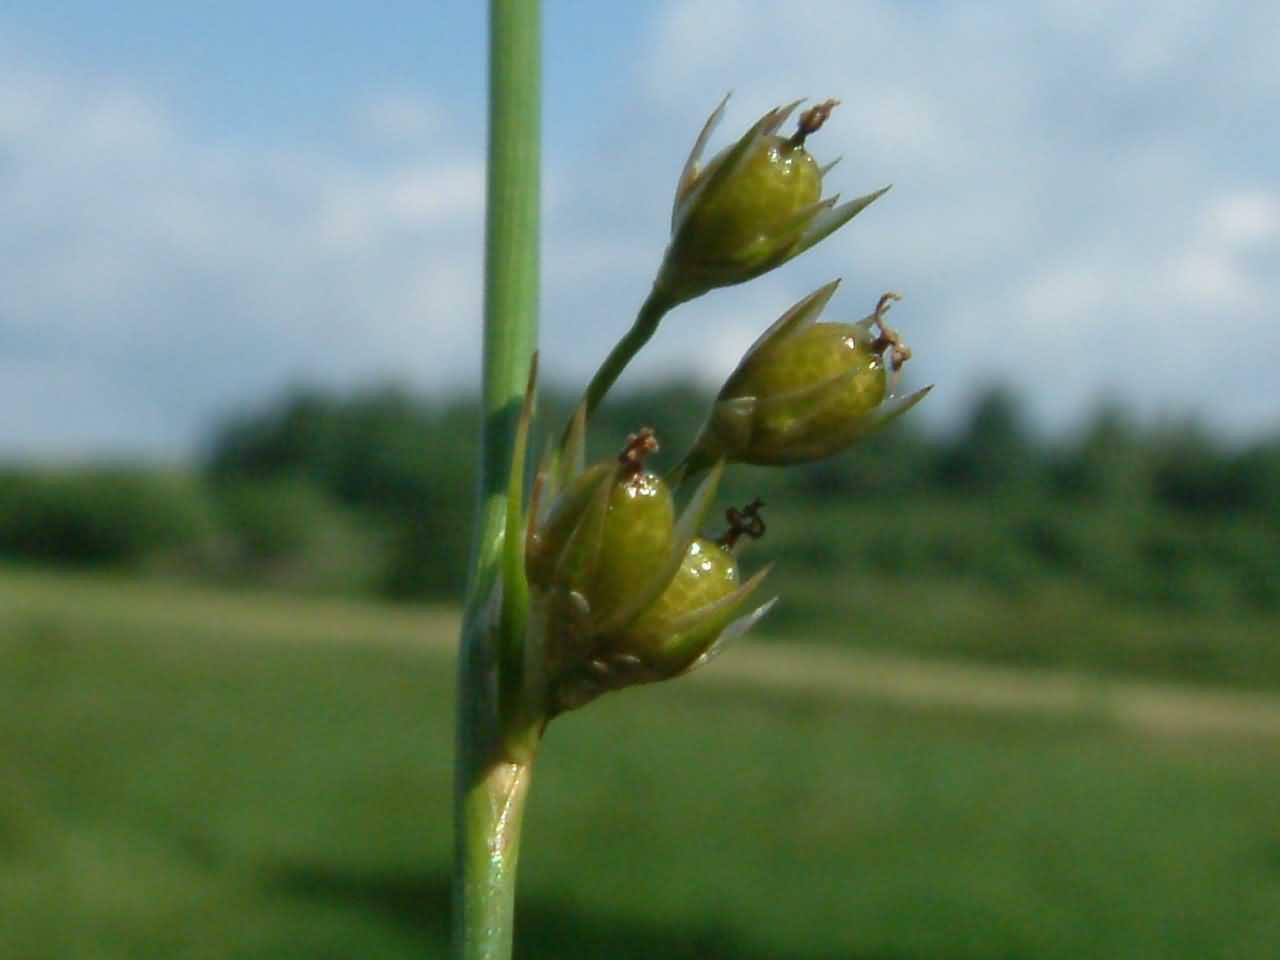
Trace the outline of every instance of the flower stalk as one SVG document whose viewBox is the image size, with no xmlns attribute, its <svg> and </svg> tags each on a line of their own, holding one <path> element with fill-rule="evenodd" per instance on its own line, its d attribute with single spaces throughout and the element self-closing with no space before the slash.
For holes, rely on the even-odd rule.
<svg viewBox="0 0 1280 960">
<path fill-rule="evenodd" d="M 664 288 L 655 284 L 639 310 L 631 327 L 613 348 L 593 377 L 584 394 L 582 402 L 587 417 L 594 413 L 602 399 L 637 353 L 647 344 L 657 330 L 662 318 L 678 303 Z"/>
<path fill-rule="evenodd" d="M 912 407 L 928 390 L 897 398 L 891 392 L 910 351 L 883 317 L 896 294 L 882 296 L 873 314 L 854 324 L 817 322 L 836 285 L 832 283 L 799 302 L 762 335 L 723 386 L 701 436 L 670 478 L 647 470 L 645 459 L 658 448 L 653 431 L 637 425 L 617 457 L 588 465 L 586 440 L 591 416 L 632 358 L 648 343 L 669 310 L 714 289 L 748 281 L 784 264 L 840 228 L 888 188 L 839 205 L 837 196 L 822 197 L 823 178 L 833 164 L 820 166 L 805 147 L 838 104 L 830 99 L 801 113 L 794 135 L 778 133 L 799 104 L 774 109 L 705 164 L 700 157 L 726 105 L 722 103 L 703 127 L 676 186 L 670 239 L 648 298 L 587 387 L 558 444 L 544 453 L 525 492 L 535 395 L 539 285 L 540 0 L 490 0 L 490 77 L 483 370 L 483 411 L 475 524 L 458 662 L 455 792 L 454 960 L 510 960 L 521 825 L 537 747 L 546 723 L 611 691 L 675 678 L 701 667 L 762 618 L 773 604 L 754 599 L 770 568 L 743 579 L 738 566 L 741 541 L 766 532 L 759 499 L 725 514 L 729 528 L 717 539 L 702 533 L 728 464 L 789 465 L 832 455 Z"/>
</svg>

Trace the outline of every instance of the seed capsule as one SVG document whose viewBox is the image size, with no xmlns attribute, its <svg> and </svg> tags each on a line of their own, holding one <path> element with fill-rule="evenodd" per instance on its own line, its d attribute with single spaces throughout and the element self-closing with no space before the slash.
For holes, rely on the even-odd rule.
<svg viewBox="0 0 1280 960">
<path fill-rule="evenodd" d="M 759 512 L 764 503 L 757 500 L 742 510 L 730 509 L 726 515 L 731 527 L 719 541 L 699 536 L 690 543 L 677 571 L 664 591 L 628 629 L 621 644 L 648 664 L 668 673 L 683 672 L 708 657 L 711 650 L 728 633 L 732 624 L 739 622 L 743 631 L 764 613 L 768 606 L 742 617 L 744 604 L 768 571 L 762 571 L 744 586 L 740 584 L 738 562 L 733 549 L 742 535 L 758 538 L 764 534 L 764 524 Z"/>
<path fill-rule="evenodd" d="M 690 545 L 683 561 L 666 590 L 629 628 L 622 645 L 650 663 L 682 670 L 714 640 L 722 624 L 699 630 L 681 630 L 676 627 L 693 614 L 712 607 L 739 588 L 738 564 L 732 554 L 710 539 L 699 537 Z"/>
<path fill-rule="evenodd" d="M 721 389 L 711 416 L 687 462 L 694 470 L 718 458 L 760 465 L 777 465 L 812 461 L 836 453 L 917 403 L 928 392 L 927 388 L 905 397 L 889 396 L 889 370 L 896 372 L 912 355 L 901 339 L 885 322 L 884 316 L 897 294 L 885 294 L 872 315 L 855 324 L 817 323 L 817 318 L 837 286 L 833 282 L 796 304 L 756 342 Z"/>
<path fill-rule="evenodd" d="M 623 470 L 610 491 L 595 568 L 590 574 L 584 592 L 589 602 L 594 620 L 605 622 L 617 615 L 637 586 L 658 577 L 666 565 L 671 551 L 675 516 L 674 504 L 669 487 L 661 477 L 636 467 L 633 471 Z"/>
<path fill-rule="evenodd" d="M 832 233 L 885 192 L 886 188 L 837 207 L 838 197 L 821 199 L 824 170 L 805 148 L 805 139 L 821 127 L 838 102 L 831 99 L 802 113 L 796 133 L 786 138 L 777 133 L 799 103 L 770 111 L 741 138 L 703 166 L 698 162 L 728 99 L 712 114 L 695 144 L 677 186 L 672 219 L 671 239 L 655 287 L 676 303 L 696 297 L 713 288 L 744 282 L 780 265 Z"/>
</svg>

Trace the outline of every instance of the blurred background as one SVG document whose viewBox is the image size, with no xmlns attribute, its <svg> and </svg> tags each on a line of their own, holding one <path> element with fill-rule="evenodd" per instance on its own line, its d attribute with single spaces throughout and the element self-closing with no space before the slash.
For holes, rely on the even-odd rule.
<svg viewBox="0 0 1280 960">
<path fill-rule="evenodd" d="M 766 279 L 709 295 L 673 313 L 594 425 L 601 455 L 641 425 L 657 428 L 667 465 L 678 459 L 741 351 L 787 306 L 834 276 L 845 278 L 826 318 L 861 318 L 885 289 L 905 294 L 892 319 L 915 350 L 907 385 L 938 384 L 917 412 L 842 456 L 810 468 L 732 473 L 725 501 L 766 500 L 770 534 L 745 556 L 748 569 L 773 561 L 780 602 L 757 634 L 698 678 L 610 697 L 549 731 L 527 820 L 517 939 L 521 958 L 1272 958 L 1280 954 L 1280 536 L 1280 167 L 1279 7 L 1267 3 L 545 3 L 543 366 L 552 425 L 642 301 L 665 244 L 670 194 L 693 137 L 724 92 L 734 91 L 719 144 L 780 101 L 837 96 L 844 103 L 810 146 L 820 162 L 843 156 L 827 192 L 896 188 L 835 237 Z M 469 530 L 479 354 L 485 91 L 482 3 L 127 5 L 76 0 L 0 8 L 0 957 L 443 957 L 447 941 L 452 659 Z"/>
</svg>

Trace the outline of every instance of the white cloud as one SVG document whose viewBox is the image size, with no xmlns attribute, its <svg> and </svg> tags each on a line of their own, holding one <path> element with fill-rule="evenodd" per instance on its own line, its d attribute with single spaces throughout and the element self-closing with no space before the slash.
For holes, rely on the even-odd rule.
<svg viewBox="0 0 1280 960">
<path fill-rule="evenodd" d="M 1087 412 L 1099 390 L 1125 397 L 1144 414 L 1170 403 L 1232 431 L 1277 426 L 1280 390 L 1260 359 L 1277 342 L 1271 305 L 1280 301 L 1280 171 L 1274 166 L 1280 135 L 1270 121 L 1280 64 L 1254 37 L 1273 27 L 1278 16 L 1264 4 L 1017 5 L 942 7 L 873 2 L 799 2 L 785 5 L 739 0 L 667 3 L 650 40 L 646 85 L 632 127 L 654 123 L 673 144 L 686 142 L 720 90 L 736 89 L 722 137 L 734 135 L 768 107 L 796 96 L 838 96 L 844 103 L 812 147 L 820 159 L 845 156 L 828 183 L 848 196 L 894 180 L 896 189 L 843 232 L 777 275 L 787 303 L 835 274 L 848 279 L 832 310 L 882 288 L 903 288 L 907 295 L 896 319 L 916 350 L 916 375 L 943 384 L 925 416 L 946 417 L 948 400 L 989 376 L 1012 379 L 1052 423 Z M 1205 367 L 1225 360 L 1211 340 L 1227 314 L 1240 375 L 1254 378 L 1238 410 L 1223 401 L 1223 376 L 1206 376 Z M 740 313 L 722 320 L 730 331 L 754 328 Z M 756 327 L 773 316 L 762 308 Z"/>
<path fill-rule="evenodd" d="M 412 146 L 422 144 L 429 138 L 442 132 L 447 124 L 448 112 L 438 104 L 419 96 L 404 93 L 384 92 L 366 100 L 357 106 L 353 119 L 357 133 L 377 143 L 396 146 Z"/>
<path fill-rule="evenodd" d="M 28 66 L 0 70 L 0 221 L 0 451 L 48 455 L 124 447 L 164 454 L 186 450 L 212 417 L 299 378 L 347 382 L 390 373 L 430 387 L 466 383 L 477 363 L 483 174 L 481 159 L 463 152 L 437 153 L 410 163 L 352 161 L 336 147 L 330 154 L 205 143 L 149 93 L 115 80 L 79 79 Z M 39 403 L 32 396 L 34 370 L 42 370 Z"/>
<path fill-rule="evenodd" d="M 828 311 L 833 319 L 857 318 L 887 288 L 906 294 L 894 317 L 916 352 L 911 378 L 940 384 L 921 415 L 945 420 L 978 381 L 1010 378 L 1054 424 L 1086 412 L 1103 389 L 1150 415 L 1170 403 L 1234 432 L 1276 427 L 1280 393 L 1271 369 L 1280 349 L 1274 306 L 1280 299 L 1280 131 L 1271 120 L 1280 90 L 1280 5 L 1257 3 L 907 5 L 880 0 L 768 3 L 758 0 L 682 0 L 655 6 L 633 62 L 615 66 L 634 78 L 630 98 L 574 114 L 575 148 L 544 176 L 543 366 L 551 378 L 582 382 L 629 322 L 661 258 L 675 177 L 698 127 L 726 90 L 735 90 L 717 147 L 774 104 L 799 96 L 838 96 L 844 103 L 812 146 L 822 161 L 844 155 L 828 186 L 850 197 L 893 181 L 896 189 L 836 236 L 769 278 L 707 296 L 669 318 L 626 381 L 687 372 L 715 384 L 779 311 L 835 275 L 846 281 Z M 157 93 L 126 78 L 80 75 L 6 57 L 0 79 L 0 451 L 59 451 L 127 445 L 161 451 L 183 450 L 213 415 L 301 377 L 343 383 L 390 373 L 430 386 L 476 381 L 484 183 L 478 136 L 439 136 L 484 114 L 479 103 L 456 103 L 457 116 L 430 99 L 393 90 L 358 98 L 319 149 L 213 141 Z M 580 70 L 560 65 L 561 83 L 590 83 Z"/>
<path fill-rule="evenodd" d="M 1249 304 L 1257 299 L 1254 287 L 1247 276 L 1231 258 L 1220 253 L 1207 251 L 1191 251 L 1170 261 L 1167 277 L 1170 287 L 1180 298 L 1207 307 L 1230 308 Z"/>
<path fill-rule="evenodd" d="M 1221 243 L 1238 248 L 1254 247 L 1271 240 L 1280 232 L 1280 193 L 1260 190 L 1240 192 L 1223 196 L 1214 202 L 1208 213 L 1209 228 Z"/>
<path fill-rule="evenodd" d="M 369 247 L 390 233 L 423 234 L 447 228 L 452 223 L 476 219 L 483 215 L 484 173 L 482 166 L 474 161 L 458 160 L 401 167 L 376 177 L 358 178 L 336 190 L 329 190 L 319 197 L 317 216 L 320 238 L 340 249 Z"/>
</svg>

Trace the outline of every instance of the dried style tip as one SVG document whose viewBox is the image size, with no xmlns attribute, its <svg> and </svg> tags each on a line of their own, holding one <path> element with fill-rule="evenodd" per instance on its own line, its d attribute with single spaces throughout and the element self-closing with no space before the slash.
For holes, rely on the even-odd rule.
<svg viewBox="0 0 1280 960">
<path fill-rule="evenodd" d="M 801 114 L 796 133 L 787 141 L 794 147 L 803 146 L 806 138 L 820 129 L 824 124 L 840 101 L 833 99 L 829 99 Z"/>
<path fill-rule="evenodd" d="M 766 532 L 766 526 L 760 511 L 766 504 L 758 497 L 741 509 L 731 507 L 726 510 L 726 519 L 729 528 L 716 541 L 720 546 L 730 551 L 734 550 L 740 538 L 745 535 L 754 540 L 762 538 Z"/>
<path fill-rule="evenodd" d="M 871 349 L 882 356 L 887 354 L 890 367 L 894 375 L 895 385 L 900 373 L 901 369 L 912 356 L 912 352 L 896 331 L 885 323 L 884 318 L 893 302 L 902 300 L 901 294 L 888 292 L 882 295 L 870 320 L 877 326 L 880 332 L 878 337 L 871 343 Z"/>
<path fill-rule="evenodd" d="M 624 474 L 630 476 L 634 475 L 642 471 L 645 459 L 660 449 L 654 431 L 650 428 L 646 427 L 628 436 L 626 445 L 618 458 Z"/>
</svg>

